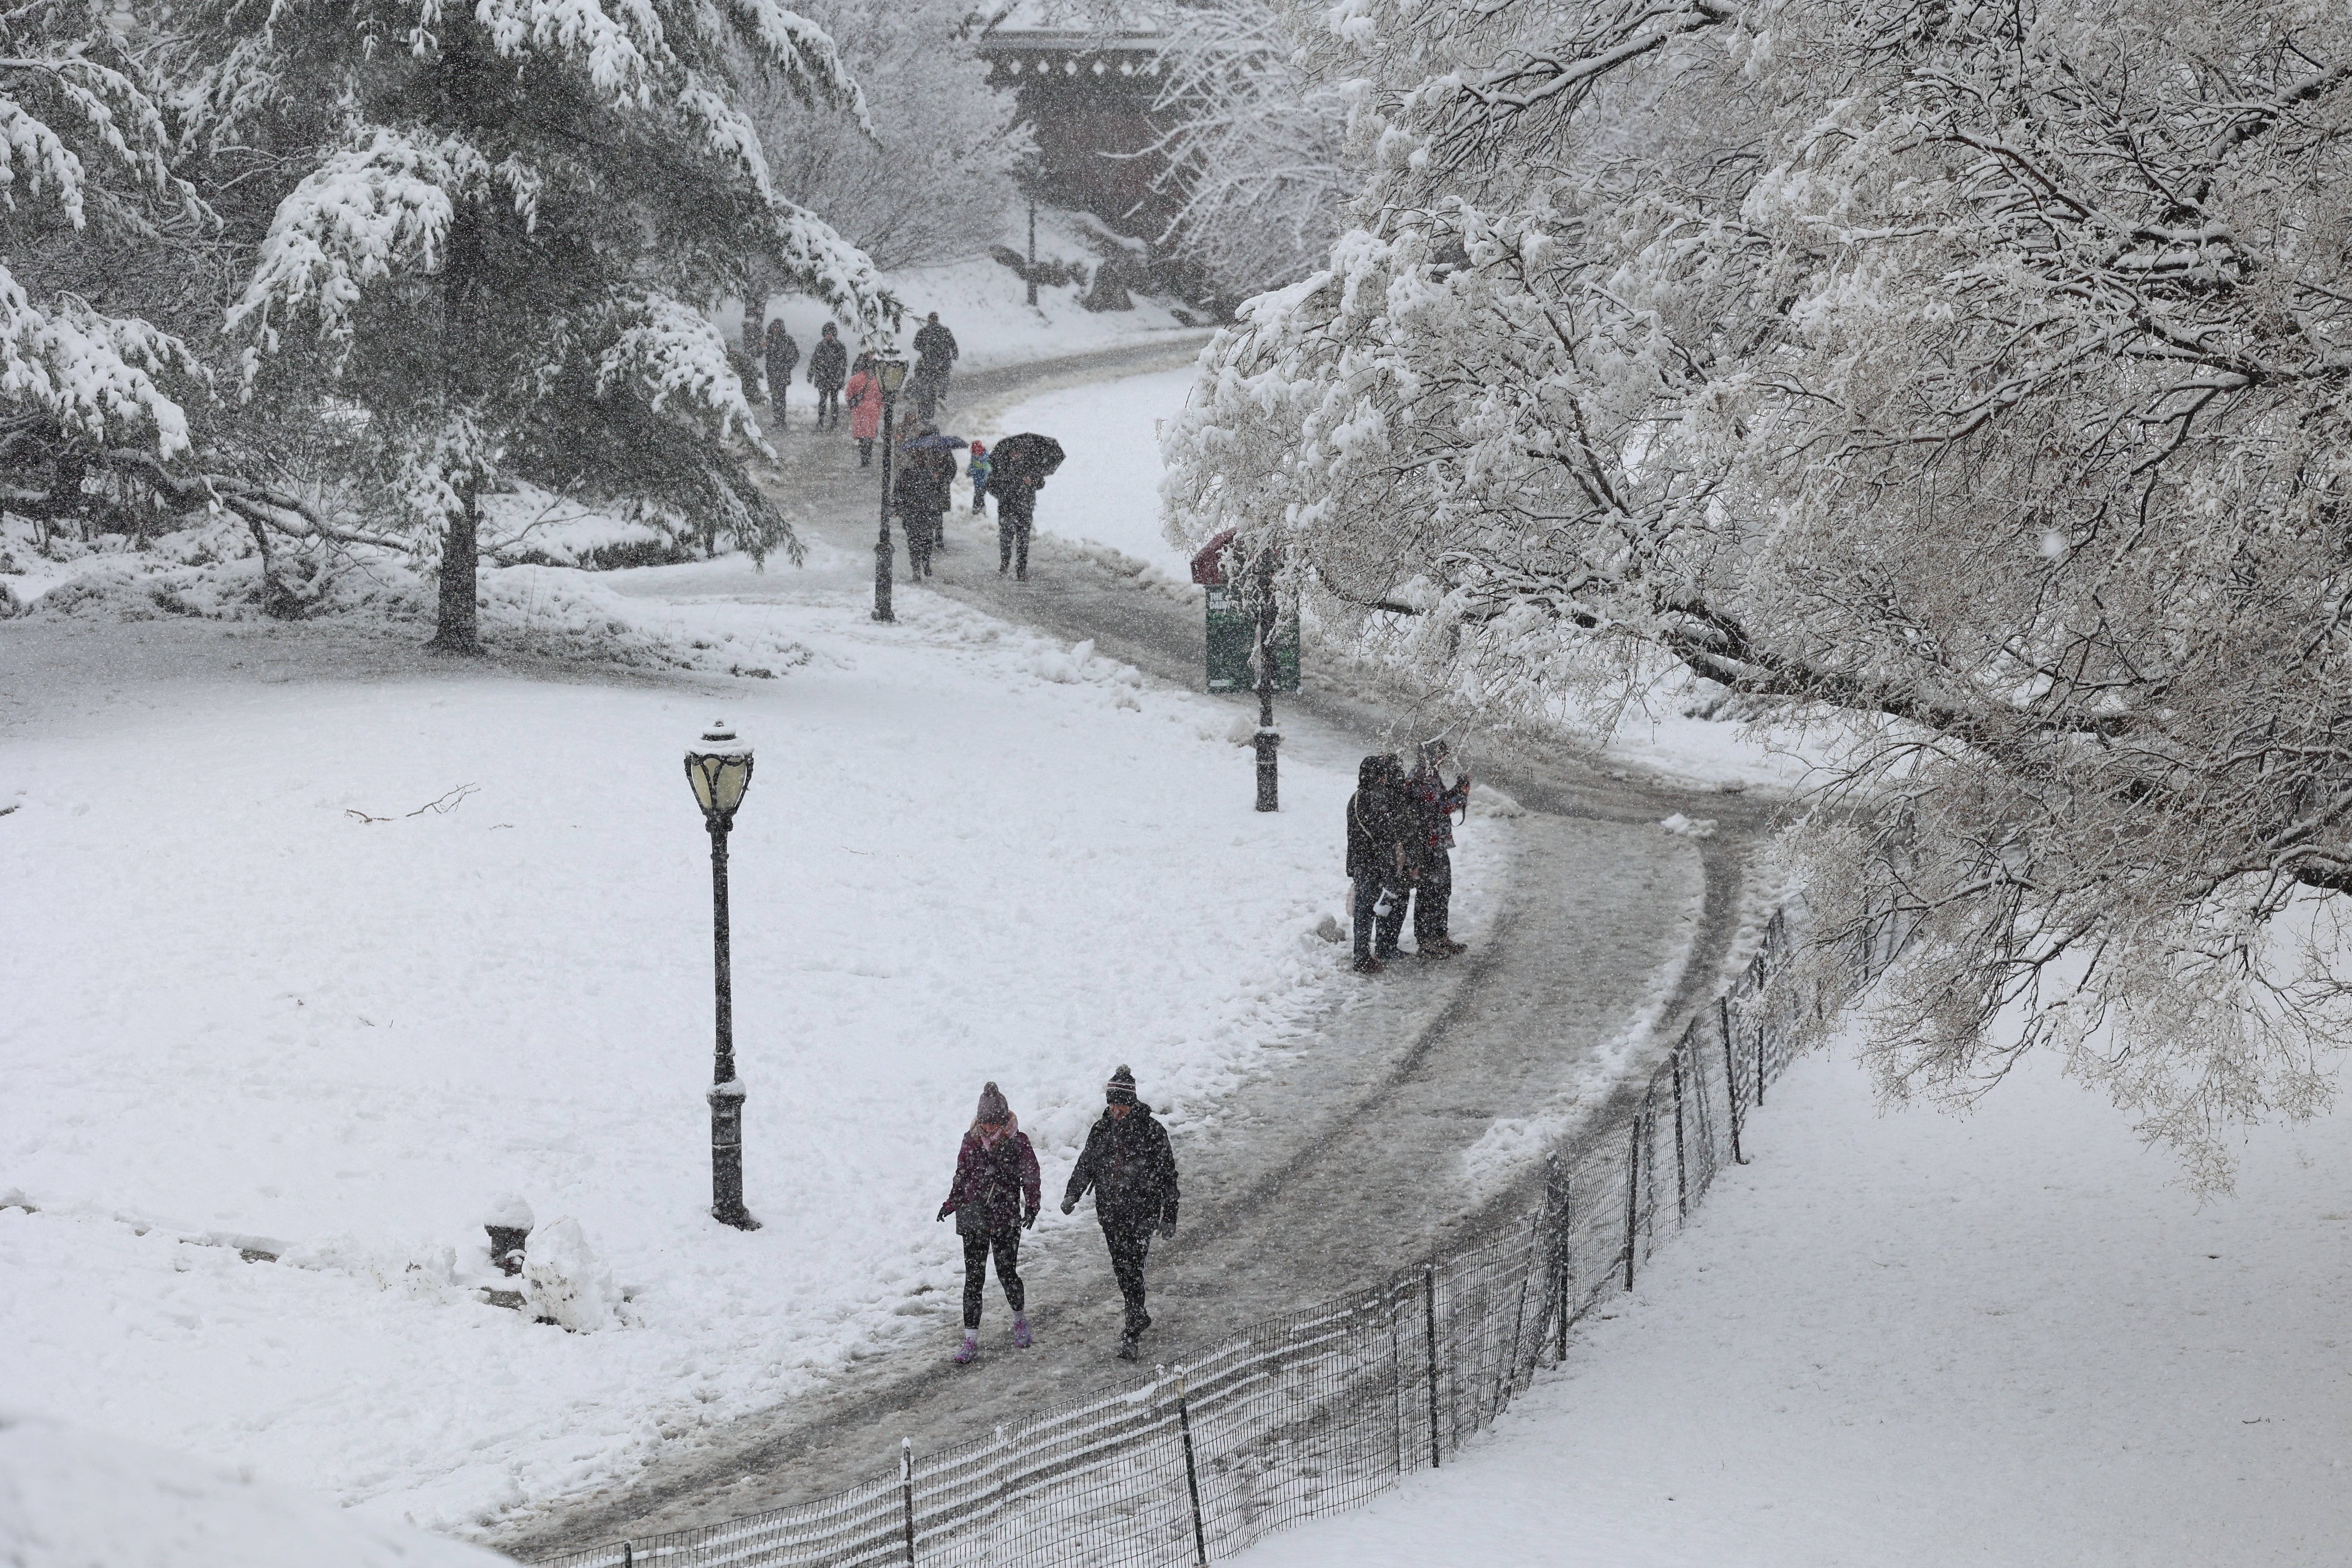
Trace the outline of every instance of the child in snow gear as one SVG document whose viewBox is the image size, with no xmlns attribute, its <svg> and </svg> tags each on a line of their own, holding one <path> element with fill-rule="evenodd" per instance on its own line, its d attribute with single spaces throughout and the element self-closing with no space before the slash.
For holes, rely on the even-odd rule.
<svg viewBox="0 0 2352 1568">
<path fill-rule="evenodd" d="M 799 347 L 782 320 L 768 323 L 765 335 L 764 367 L 770 402 L 776 415 L 776 427 L 780 431 L 785 427 L 786 396 L 790 377 L 801 356 Z"/>
<path fill-rule="evenodd" d="M 1137 1100 L 1133 1074 L 1122 1064 L 1106 1084 L 1106 1111 L 1089 1131 L 1086 1146 L 1071 1175 L 1061 1207 L 1068 1215 L 1089 1188 L 1095 1192 L 1097 1213 L 1124 1304 L 1124 1330 L 1118 1353 L 1124 1360 L 1137 1360 L 1139 1336 L 1152 1323 L 1146 1309 L 1145 1268 L 1154 1227 L 1161 1237 L 1172 1237 L 1176 1229 L 1179 1194 L 1178 1172 L 1165 1129 L 1153 1118 L 1151 1108 Z"/>
<path fill-rule="evenodd" d="M 1359 789 L 1347 805 L 1347 871 L 1352 881 L 1351 921 L 1354 971 L 1360 973 L 1379 973 L 1384 961 L 1394 958 L 1406 909 L 1405 873 L 1409 843 L 1421 826 L 1405 792 L 1400 765 L 1391 754 L 1366 756 L 1360 764 Z"/>
<path fill-rule="evenodd" d="M 1472 778 L 1465 771 L 1449 789 L 1441 783 L 1440 771 L 1450 756 L 1449 743 L 1438 737 L 1418 747 L 1414 771 L 1404 783 L 1416 816 L 1415 829 L 1407 841 L 1407 868 L 1418 956 L 1446 959 L 1466 950 L 1466 944 L 1453 940 L 1448 928 L 1451 889 L 1450 848 L 1454 846 L 1453 813 L 1465 810 Z"/>
<path fill-rule="evenodd" d="M 972 487 L 971 512 L 985 515 L 985 498 L 992 464 L 984 443 L 975 440 L 971 445 L 967 474 Z"/>
<path fill-rule="evenodd" d="M 860 468 L 869 467 L 882 416 L 883 398 L 879 377 L 873 372 L 871 356 L 862 353 L 844 391 L 850 408 L 850 433 L 858 444 Z"/>
<path fill-rule="evenodd" d="M 953 1361 L 963 1365 L 976 1357 L 988 1259 L 993 1255 L 1000 1283 L 1014 1315 L 1013 1345 L 1025 1350 L 1034 1342 L 1024 1312 L 1025 1292 L 1018 1272 L 1020 1232 L 1034 1224 L 1042 1205 L 1041 1172 L 1031 1144 L 994 1081 L 983 1086 L 974 1121 L 961 1143 L 951 1191 L 938 1213 L 941 1222 L 953 1212 L 964 1249 L 963 1340 Z"/>
<path fill-rule="evenodd" d="M 829 424 L 837 428 L 840 416 L 840 393 L 848 369 L 847 349 L 839 342 L 835 326 L 828 322 L 823 329 L 820 342 L 812 350 L 809 359 L 809 382 L 818 394 L 817 426 L 824 429 Z"/>
</svg>

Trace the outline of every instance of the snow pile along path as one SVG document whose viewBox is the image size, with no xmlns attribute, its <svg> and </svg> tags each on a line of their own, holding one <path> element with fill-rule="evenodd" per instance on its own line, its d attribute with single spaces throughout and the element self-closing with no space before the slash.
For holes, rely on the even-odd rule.
<svg viewBox="0 0 2352 1568">
<path fill-rule="evenodd" d="M 1466 1453 L 1355 1513 L 1302 1527 L 1235 1559 L 1248 1568 L 1423 1568 L 1431 1563 L 1544 1563 L 1552 1568 L 1973 1568 L 1979 1564 L 2064 1563 L 2086 1568 L 2286 1568 L 2341 1561 L 2352 1531 L 2352 1370 L 2342 1320 L 2352 1280 L 2344 1172 L 2352 1153 L 2352 1114 L 2250 1133 L 2237 1192 L 2201 1205 L 2177 1186 L 2168 1156 L 2137 1144 L 2117 1112 L 2035 1058 L 2016 1068 L 1966 1121 L 1919 1109 L 1881 1115 L 1860 1069 L 1843 1055 L 1798 1061 L 1744 1131 L 1751 1165 L 1726 1169 L 1690 1234 L 1661 1252 L 1633 1299 L 1582 1326 L 1564 1376 L 1549 1376 Z"/>
<path fill-rule="evenodd" d="M 899 629 L 877 632 L 860 604 L 678 605 L 706 640 L 787 638 L 814 651 L 804 668 L 706 689 L 561 684 L 454 668 L 371 682 L 251 684 L 225 666 L 271 639 L 221 630 L 183 649 L 183 674 L 41 693 L 13 725 L 0 786 L 0 879 L 11 890 L 10 1003 L 0 1023 L 0 1279 L 11 1397 L 441 1529 L 609 1487 L 670 1439 L 785 1400 L 858 1360 L 943 1331 L 961 1271 L 951 1236 L 929 1224 L 982 1081 L 1002 1082 L 1059 1182 L 1114 1065 L 1128 1060 L 1182 1140 L 1311 1005 L 1339 958 L 1312 929 L 1337 903 L 1329 837 L 1350 781 L 1304 764 L 1286 769 L 1286 813 L 1259 816 L 1219 710 L 1146 685 L 1131 669 L 928 596 L 909 595 Z M 708 1219 L 710 955 L 708 840 L 680 772 L 681 749 L 719 710 L 759 745 L 757 773 L 732 840 L 735 995 L 753 1236 Z M 488 1205 L 519 1192 L 584 1279 L 610 1272 L 572 1334 L 482 1303 Z M 101 640 L 89 627 L 23 620 L 0 628 L 0 658 L 31 657 L 44 637 Z"/>
</svg>

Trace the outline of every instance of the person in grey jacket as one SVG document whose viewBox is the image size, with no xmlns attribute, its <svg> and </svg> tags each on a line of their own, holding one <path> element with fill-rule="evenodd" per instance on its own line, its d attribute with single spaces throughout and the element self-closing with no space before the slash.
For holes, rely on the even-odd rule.
<svg viewBox="0 0 2352 1568">
<path fill-rule="evenodd" d="M 1171 1237 L 1175 1233 L 1180 1192 L 1177 1167 L 1166 1130 L 1138 1098 L 1132 1072 L 1122 1064 L 1106 1084 L 1106 1110 L 1092 1128 L 1067 1184 L 1061 1208 L 1067 1215 L 1090 1189 L 1094 1193 L 1097 1215 L 1124 1303 L 1124 1329 L 1118 1353 L 1125 1361 L 1138 1359 L 1139 1335 L 1152 1324 L 1146 1308 L 1145 1271 L 1152 1235 Z"/>
</svg>

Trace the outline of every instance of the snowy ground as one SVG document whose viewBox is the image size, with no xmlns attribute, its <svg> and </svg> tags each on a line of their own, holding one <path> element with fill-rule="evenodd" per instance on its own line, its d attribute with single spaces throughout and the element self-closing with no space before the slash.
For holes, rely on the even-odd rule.
<svg viewBox="0 0 2352 1568">
<path fill-rule="evenodd" d="M 770 649 L 790 640 L 811 657 L 776 679 L 562 683 L 427 665 L 370 680 L 304 680 L 302 649 L 261 628 L 86 626 L 45 616 L 0 626 L 0 661 L 25 669 L 45 637 L 86 639 L 56 666 L 93 672 L 89 686 L 20 689 L 0 786 L 0 876 L 11 891 L 10 999 L 0 1030 L 0 1275 L 10 1402 L 239 1465 L 387 1516 L 457 1530 L 629 1475 L 662 1440 L 777 1401 L 854 1360 L 943 1332 L 954 1238 L 929 1222 L 982 1079 L 1003 1082 L 1060 1181 L 1111 1065 L 1129 1060 L 1177 1129 L 1200 1125 L 1344 959 L 1307 929 L 1339 901 L 1331 832 L 1349 781 L 1294 763 L 1280 816 L 1255 815 L 1223 709 L 924 594 L 901 594 L 902 629 L 880 637 L 820 560 L 794 605 L 732 603 L 728 562 L 660 571 L 667 604 L 607 596 L 612 614 Z M 766 1229 L 740 1237 L 707 1218 L 709 947 L 706 838 L 679 773 L 679 749 L 719 710 L 761 745 L 759 770 L 733 841 L 737 1026 L 748 1100 L 748 1190 Z M 609 1331 L 571 1335 L 479 1302 L 485 1205 L 510 1188 L 548 1223 L 572 1216 L 628 1295 Z M 135 679 L 105 639 L 144 637 L 184 672 Z"/>
<path fill-rule="evenodd" d="M 1573 1342 L 1566 1375 L 1549 1375 L 1455 1464 L 1414 1477 L 1365 1510 L 1291 1531 L 1235 1560 L 1252 1568 L 1542 1563 L 1553 1568 L 1947 1568 L 2035 1563 L 2163 1568 L 2340 1563 L 2352 1539 L 2352 1355 L 2342 1314 L 2352 1291 L 2352 1205 L 2344 1184 L 2352 1113 L 2250 1136 L 2236 1194 L 2201 1205 L 2176 1187 L 2168 1157 L 2141 1149 L 2113 1109 L 2036 1062 L 2021 1068 L 1965 1121 L 1922 1109 L 1880 1116 L 1860 1070 L 1843 1054 L 1800 1061 L 1748 1125 L 1752 1165 L 1725 1173 L 1693 1232 L 1664 1252 L 1637 1291 Z"/>
<path fill-rule="evenodd" d="M 1180 370 L 1055 391 L 988 414 L 988 427 L 973 433 L 986 439 L 1024 429 L 1053 434 L 1068 453 L 1064 465 L 1037 498 L 1037 526 L 1040 531 L 1113 549 L 1152 564 L 1180 582 L 1189 581 L 1190 552 L 1166 541 L 1160 516 L 1159 487 L 1162 471 L 1158 427 L 1180 412 L 1194 373 Z"/>
<path fill-rule="evenodd" d="M 50 1420 L 0 1410 L 0 1559 L 14 1568 L 493 1568 L 509 1560 L 479 1548 L 353 1515 L 320 1499 L 258 1482 L 249 1474 Z"/>
</svg>

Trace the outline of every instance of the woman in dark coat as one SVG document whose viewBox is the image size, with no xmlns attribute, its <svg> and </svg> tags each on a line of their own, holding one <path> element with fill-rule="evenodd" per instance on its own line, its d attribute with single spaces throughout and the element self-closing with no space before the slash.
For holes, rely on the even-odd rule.
<svg viewBox="0 0 2352 1568">
<path fill-rule="evenodd" d="M 1028 1348 L 1033 1341 L 1024 1312 L 1024 1290 L 1017 1270 L 1021 1232 L 1034 1222 L 1042 1204 L 1041 1173 L 1033 1149 L 995 1082 L 984 1085 L 974 1121 L 961 1142 L 950 1193 L 938 1214 L 941 1222 L 954 1213 L 964 1252 L 963 1340 L 953 1361 L 963 1365 L 975 1359 L 988 1260 L 992 1252 L 1000 1282 L 1014 1314 L 1013 1342 L 1016 1348 Z"/>
<path fill-rule="evenodd" d="M 942 449 L 927 448 L 905 451 L 894 485 L 893 510 L 900 516 L 908 542 L 910 579 L 932 576 L 932 554 L 943 538 L 943 517 L 950 503 L 950 486 L 955 474 L 954 458 Z M 936 436 L 935 428 L 926 426 L 924 437 Z"/>
</svg>

